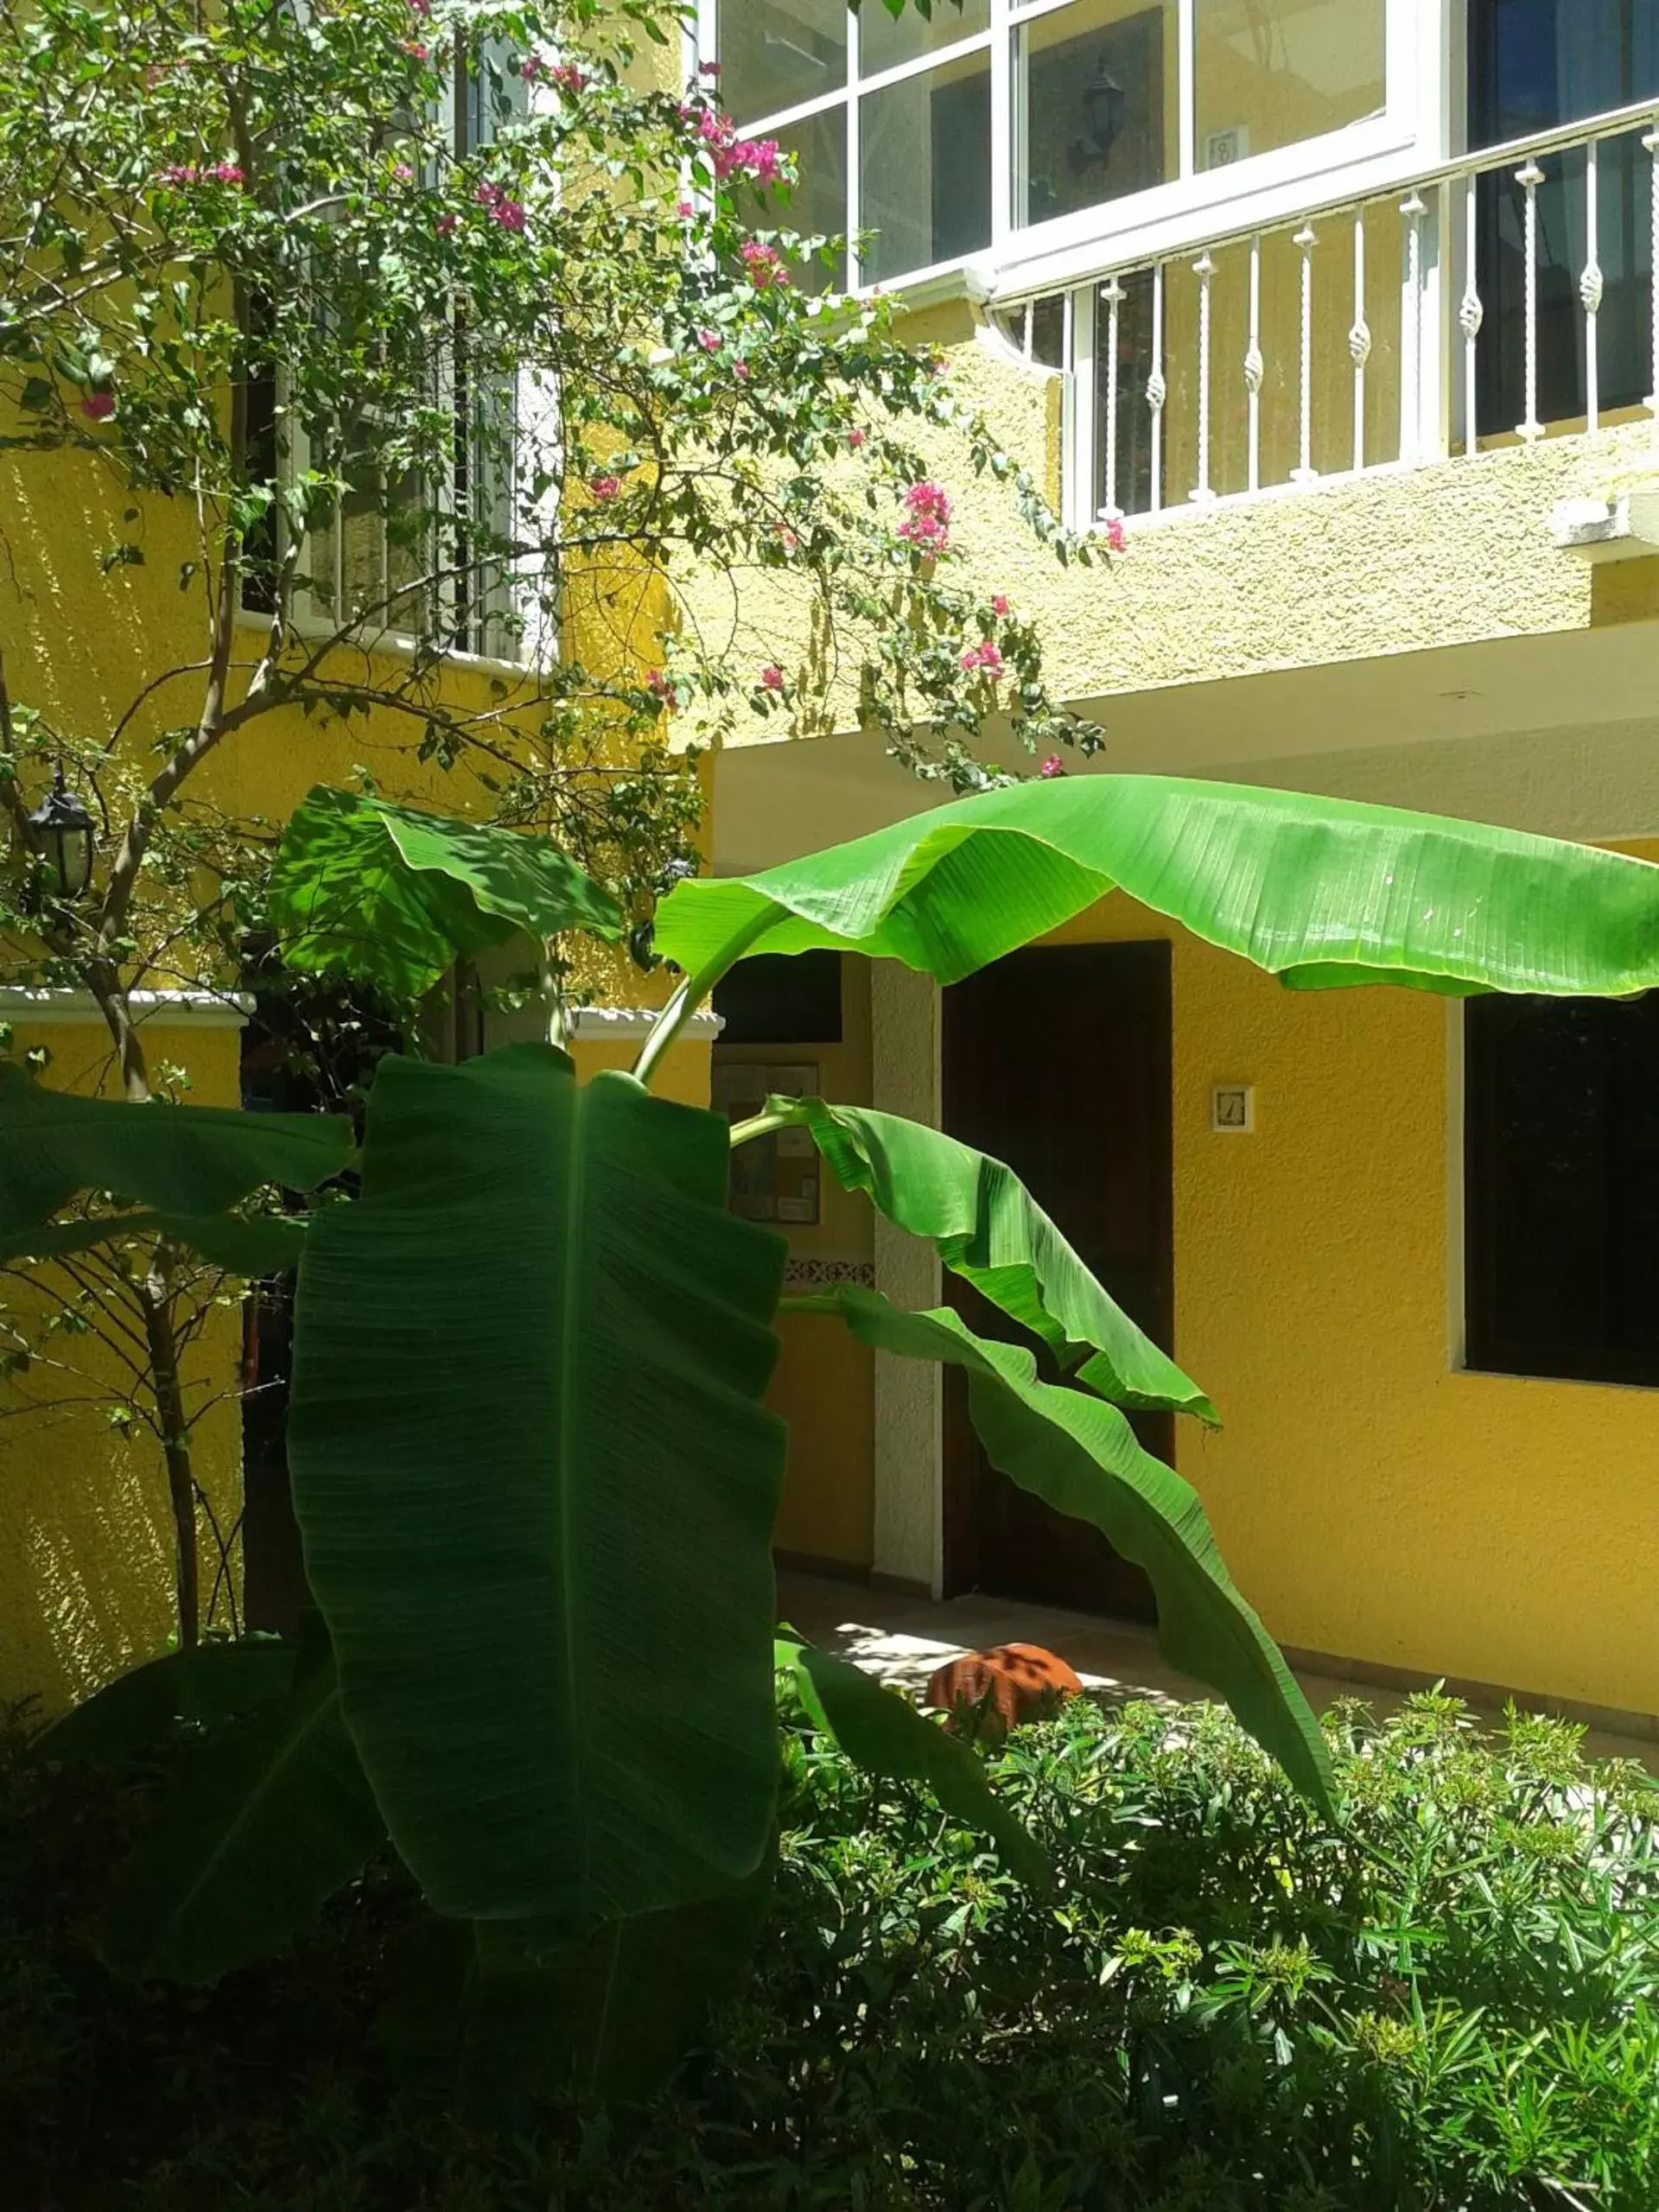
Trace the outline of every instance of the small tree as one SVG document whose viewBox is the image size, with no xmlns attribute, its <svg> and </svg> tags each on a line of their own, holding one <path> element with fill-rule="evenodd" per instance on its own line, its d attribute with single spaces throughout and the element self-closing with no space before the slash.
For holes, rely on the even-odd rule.
<svg viewBox="0 0 1659 2212">
<path fill-rule="evenodd" d="M 1033 752 L 1096 736 L 1047 700 L 1032 628 L 952 582 L 950 506 L 915 442 L 943 427 L 963 433 L 1061 557 L 1085 557 L 923 356 L 898 341 L 885 303 L 810 299 L 799 279 L 836 249 L 785 230 L 791 171 L 773 144 L 739 138 L 710 87 L 647 83 L 679 22 L 662 0 L 318 0 L 301 10 L 260 0 L 0 1 L 0 406 L 13 468 L 90 471 L 122 517 L 106 543 L 71 549 L 117 590 L 188 608 L 194 645 L 149 667 L 116 715 L 96 728 L 67 726 L 4 675 L 16 617 L 0 614 L 0 797 L 11 819 L 14 866 L 0 897 L 7 979 L 92 993 L 130 1101 L 169 1085 L 147 1059 L 133 995 L 157 984 L 232 988 L 268 923 L 264 889 L 277 825 L 235 810 L 203 766 L 262 728 L 302 749 L 307 723 L 362 720 L 393 761 L 385 782 L 448 781 L 448 810 L 553 840 L 607 889 L 636 933 L 690 858 L 701 804 L 696 758 L 745 712 L 791 713 L 809 725 L 855 714 L 917 771 L 966 791 L 998 778 L 976 754 L 992 717 Z M 118 1417 L 147 1425 L 164 1454 L 177 1537 L 179 1637 L 197 1637 L 197 1485 L 189 1435 L 211 1394 L 189 1384 L 180 1358 L 221 1287 L 165 1234 L 59 1257 L 48 1362 L 72 1368 L 77 1336 L 100 1336 L 127 1363 Z M 97 805 L 108 862 L 89 890 L 58 880 L 31 817 L 56 767 Z M 686 582 L 708 566 L 785 585 L 775 647 L 734 622 L 717 638 L 684 621 Z M 556 939 L 535 977 L 556 1024 L 572 975 Z M 37 1329 L 19 1318 L 9 1357 L 15 1370 L 41 1355 Z M 434 978 L 414 962 L 408 1001 Z"/>
</svg>

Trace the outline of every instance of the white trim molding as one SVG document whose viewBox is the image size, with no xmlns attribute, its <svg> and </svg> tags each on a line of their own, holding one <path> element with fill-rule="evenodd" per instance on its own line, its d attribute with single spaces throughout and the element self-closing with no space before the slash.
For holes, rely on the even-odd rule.
<svg viewBox="0 0 1659 2212">
<path fill-rule="evenodd" d="M 128 1002 L 140 1025 L 154 1022 L 157 1027 L 216 1029 L 244 1027 L 254 1010 L 254 1001 L 247 995 L 191 988 L 137 990 L 128 995 Z M 0 1019 L 50 1026 L 99 1026 L 105 1017 L 91 993 L 78 988 L 0 985 Z"/>
<path fill-rule="evenodd" d="M 587 1007 L 574 1010 L 569 1017 L 569 1033 L 575 1041 L 642 1040 L 651 1034 L 659 1018 L 658 1009 L 637 1007 Z M 724 1018 L 705 1007 L 691 1014 L 683 1027 L 680 1041 L 713 1043 L 725 1026 Z"/>
</svg>

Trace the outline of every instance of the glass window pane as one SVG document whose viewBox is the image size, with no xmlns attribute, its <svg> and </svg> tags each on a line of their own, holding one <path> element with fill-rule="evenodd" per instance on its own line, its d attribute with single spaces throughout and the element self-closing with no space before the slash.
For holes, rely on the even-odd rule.
<svg viewBox="0 0 1659 2212">
<path fill-rule="evenodd" d="M 880 0 L 868 0 L 861 15 L 859 32 L 860 73 L 867 77 L 945 48 L 988 28 L 991 0 L 963 0 L 960 9 L 950 0 L 937 0 L 931 20 L 925 19 L 911 5 L 898 19 L 889 15 Z"/>
<path fill-rule="evenodd" d="M 1179 174 L 1179 14 L 1174 0 L 1147 8 L 1144 0 L 1078 0 L 1020 29 L 1015 37 L 1015 222 L 1039 223 L 1165 182 Z"/>
<path fill-rule="evenodd" d="M 774 134 L 782 150 L 796 156 L 800 177 L 787 203 L 778 193 L 745 194 L 744 218 L 753 227 L 791 230 L 803 236 L 844 236 L 848 228 L 846 176 L 847 108 L 843 102 L 777 130 Z M 798 289 L 813 294 L 846 287 L 845 255 L 839 255 L 830 265 L 819 259 L 795 268 L 793 280 Z"/>
<path fill-rule="evenodd" d="M 831 92 L 844 86 L 847 72 L 847 11 L 842 0 L 724 0 L 718 16 L 718 54 L 721 73 L 720 86 L 726 105 L 741 124 Z"/>
<path fill-rule="evenodd" d="M 1594 116 L 1659 93 L 1659 10 L 1648 0 L 1470 0 L 1470 143 L 1476 147 L 1494 144 Z"/>
<path fill-rule="evenodd" d="M 1385 0 L 1195 0 L 1197 124 L 1196 167 L 1203 171 L 1317 137 L 1382 111 L 1386 103 Z"/>
<path fill-rule="evenodd" d="M 880 234 L 867 246 L 862 271 L 867 281 L 887 281 L 912 270 L 968 256 L 987 247 L 991 236 L 989 52 L 982 49 L 872 94 L 861 102 L 860 226 Z"/>
</svg>

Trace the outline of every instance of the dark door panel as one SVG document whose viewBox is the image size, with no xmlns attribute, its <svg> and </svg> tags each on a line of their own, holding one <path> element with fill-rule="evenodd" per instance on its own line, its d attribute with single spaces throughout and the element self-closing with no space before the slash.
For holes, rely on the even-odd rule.
<svg viewBox="0 0 1659 2212">
<path fill-rule="evenodd" d="M 1033 949 L 1007 957 L 944 994 L 943 1118 L 948 1132 L 1011 1166 L 1114 1298 L 1159 1344 L 1172 1346 L 1173 1301 L 1171 1169 L 1171 1001 L 1169 944 L 1159 942 Z M 1145 1576 L 1090 1527 L 1053 1511 L 988 1467 L 968 1420 L 963 1378 L 947 1377 L 944 1449 L 945 1577 L 951 1592 L 971 1589 L 1085 1610 L 1150 1618 L 1154 1608 Z M 947 1294 L 976 1333 L 1032 1342 L 966 1285 L 952 1281 Z M 1173 1454 L 1173 1417 L 1135 1416 L 1135 1431 L 1147 1449 L 1167 1460 Z M 1044 1373 L 1058 1381 L 1058 1371 L 1043 1352 Z"/>
</svg>

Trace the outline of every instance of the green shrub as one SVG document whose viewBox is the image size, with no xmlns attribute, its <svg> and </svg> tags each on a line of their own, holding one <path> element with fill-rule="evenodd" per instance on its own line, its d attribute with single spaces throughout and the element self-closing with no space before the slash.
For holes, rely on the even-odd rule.
<svg viewBox="0 0 1659 2212">
<path fill-rule="evenodd" d="M 0 1784 L 0 2133 L 16 2202 L 43 2212 L 257 2208 L 259 2212 L 642 2212 L 642 2208 L 927 2208 L 927 2211 L 1457 2212 L 1582 2205 L 1647 2212 L 1659 2201 L 1659 1797 L 1638 1768 L 1585 1764 L 1573 1728 L 1521 1715 L 1489 1739 L 1453 1700 L 1421 1696 L 1382 1727 L 1345 1707 L 1329 1724 L 1347 1815 L 1331 1831 L 1217 1708 L 1073 1707 L 1016 1735 L 999 1758 L 999 1781 L 1054 1853 L 1056 1888 L 1034 1895 L 922 1798 L 870 1783 L 793 1718 L 787 1732 L 779 1902 L 751 1980 L 673 2095 L 639 2116 L 553 2111 L 535 2139 L 495 2145 L 464 2140 L 433 2094 L 393 2074 L 369 1995 L 416 1903 L 395 1867 L 377 1866 L 289 1955 L 200 1993 L 112 1985 L 87 1955 L 84 1935 L 104 1872 L 154 1789 L 154 1774 L 71 1775 L 10 1757 Z"/>
</svg>

